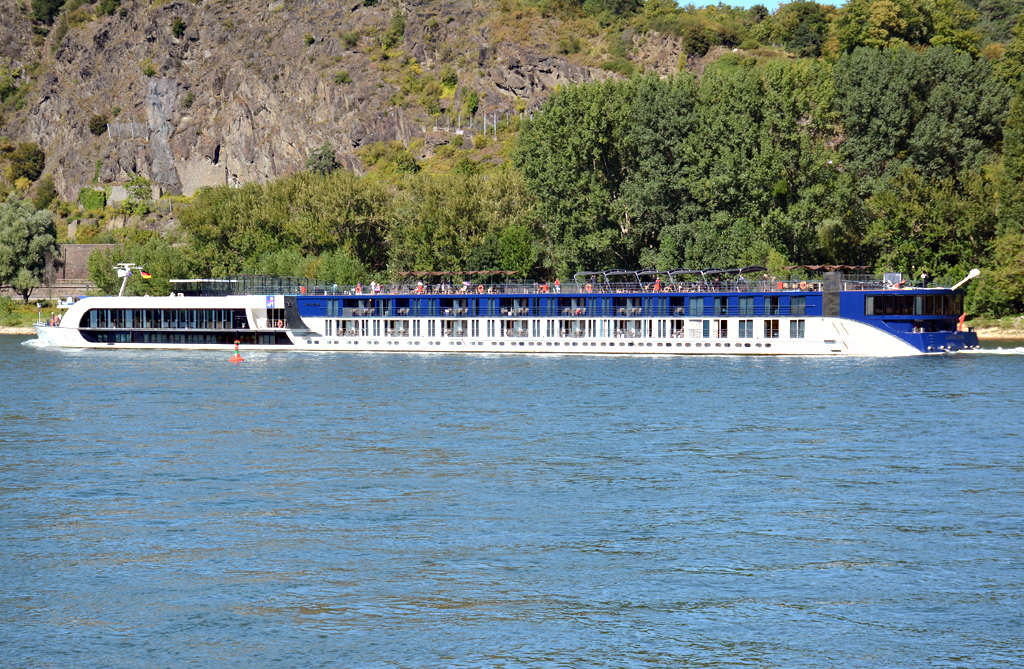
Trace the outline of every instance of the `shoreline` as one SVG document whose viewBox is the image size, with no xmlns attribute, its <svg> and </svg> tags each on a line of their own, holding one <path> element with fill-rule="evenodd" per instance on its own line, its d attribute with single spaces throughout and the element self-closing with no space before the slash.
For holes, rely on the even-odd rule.
<svg viewBox="0 0 1024 669">
<path fill-rule="evenodd" d="M 975 332 L 978 336 L 980 340 L 996 340 L 1000 339 L 1019 340 L 1024 340 L 1024 330 L 1020 329 L 1007 329 L 1001 328 L 987 327 L 985 328 L 975 328 Z"/>
<path fill-rule="evenodd" d="M 30 327 L 17 327 L 5 326 L 0 328 L 0 335 L 32 335 L 36 334 L 34 328 Z"/>
</svg>

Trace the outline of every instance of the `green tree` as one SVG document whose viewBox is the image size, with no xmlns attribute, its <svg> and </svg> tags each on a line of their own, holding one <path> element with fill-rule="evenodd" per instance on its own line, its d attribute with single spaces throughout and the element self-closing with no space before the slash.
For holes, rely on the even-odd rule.
<svg viewBox="0 0 1024 669">
<path fill-rule="evenodd" d="M 462 113 L 467 116 L 472 116 L 477 112 L 479 105 L 479 96 L 476 91 L 469 89 L 464 89 L 462 96 L 463 102 L 462 109 Z"/>
<path fill-rule="evenodd" d="M 49 207 L 52 202 L 57 198 L 58 194 L 53 180 L 50 175 L 46 175 L 39 180 L 36 187 L 36 192 L 33 201 L 34 207 L 38 210 L 43 210 Z"/>
<path fill-rule="evenodd" d="M 128 280 L 125 289 L 126 295 L 169 295 L 171 288 L 170 279 L 188 278 L 191 273 L 188 268 L 183 250 L 176 244 L 177 238 L 164 238 L 154 231 L 139 229 L 126 229 L 120 236 L 120 244 L 113 249 L 95 251 L 89 256 L 88 267 L 91 281 L 96 284 L 98 290 L 106 294 L 115 294 L 120 288 L 121 281 L 114 268 L 116 264 L 130 262 L 143 267 L 151 274 L 152 279 L 143 279 L 137 271 Z"/>
<path fill-rule="evenodd" d="M 63 4 L 63 0 L 32 0 L 31 6 L 32 8 L 32 18 L 37 22 L 48 25 L 52 24 L 54 18 L 59 12 Z"/>
<path fill-rule="evenodd" d="M 999 196 L 999 228 L 998 232 L 1002 235 L 1018 233 L 1024 234 L 1024 95 L 1017 95 L 1012 102 L 1008 118 L 1004 131 L 1003 173 L 1000 181 Z"/>
<path fill-rule="evenodd" d="M 1012 86 L 1019 92 L 1024 86 L 1024 15 L 1023 13 L 1012 31 L 1014 37 L 1006 47 L 1002 57 L 995 65 L 996 73 L 1003 81 Z"/>
<path fill-rule="evenodd" d="M 995 156 L 1012 91 L 993 75 L 991 66 L 986 59 L 977 59 L 948 47 L 937 47 L 919 52 L 907 49 L 879 51 L 862 47 L 840 58 L 833 69 L 833 107 L 846 133 L 840 151 L 845 166 L 863 179 L 866 191 L 874 187 L 870 179 L 881 177 L 888 170 L 897 173 L 904 162 L 908 162 L 928 176 L 948 177 L 991 161 Z"/>
<path fill-rule="evenodd" d="M 12 193 L 0 207 L 0 283 L 9 285 L 27 302 L 32 290 L 40 285 L 45 268 L 47 256 L 57 257 L 56 233 L 53 215 L 47 211 L 37 211 L 30 200 L 21 198 Z"/>
<path fill-rule="evenodd" d="M 558 275 L 568 276 L 579 270 L 618 266 L 615 243 L 620 234 L 623 211 L 618 202 L 622 182 L 624 178 L 621 149 L 616 139 L 621 125 L 618 118 L 626 111 L 620 97 L 621 85 L 611 81 L 558 89 L 546 102 L 543 111 L 519 138 L 515 160 L 530 187 L 536 192 L 538 210 L 553 248 L 554 270 Z"/>
<path fill-rule="evenodd" d="M 126 185 L 127 198 L 123 203 L 121 208 L 123 213 L 130 215 L 137 215 L 142 216 L 149 213 L 149 204 L 152 198 L 152 185 L 150 180 L 145 178 L 140 175 L 133 175 L 132 179 Z"/>
<path fill-rule="evenodd" d="M 311 152 L 306 165 L 307 170 L 322 175 L 326 175 L 338 169 L 340 166 L 335 157 L 336 151 L 334 147 L 328 142 L 324 142 L 319 148 Z"/>
<path fill-rule="evenodd" d="M 877 267 L 913 275 L 925 268 L 930 275 L 965 274 L 973 267 L 985 264 L 998 219 L 995 206 L 996 201 L 994 184 L 981 172 L 974 173 L 962 186 L 953 178 L 930 180 L 909 167 L 904 167 L 896 178 L 879 186 L 867 203 L 873 219 L 865 237 L 865 243 L 875 249 Z"/>
<path fill-rule="evenodd" d="M 10 163 L 7 169 L 7 179 L 12 183 L 23 177 L 33 182 L 39 178 L 44 169 L 46 156 L 36 143 L 20 143 L 10 156 Z"/>
<path fill-rule="evenodd" d="M 774 42 L 784 44 L 787 49 L 801 56 L 818 57 L 821 53 L 821 46 L 829 36 L 830 24 L 825 7 L 819 3 L 807 0 L 797 0 L 781 5 L 772 19 L 772 37 Z"/>
<path fill-rule="evenodd" d="M 840 49 L 848 53 L 861 46 L 879 49 L 890 47 L 928 45 L 938 46 L 944 44 L 975 54 L 980 36 L 972 28 L 978 17 L 978 13 L 958 0 L 936 0 L 932 2 L 924 2 L 917 0 L 850 0 L 842 9 L 833 25 Z"/>
<path fill-rule="evenodd" d="M 89 126 L 90 132 L 94 135 L 99 136 L 103 135 L 107 129 L 108 119 L 105 114 L 97 114 L 90 117 Z"/>
</svg>

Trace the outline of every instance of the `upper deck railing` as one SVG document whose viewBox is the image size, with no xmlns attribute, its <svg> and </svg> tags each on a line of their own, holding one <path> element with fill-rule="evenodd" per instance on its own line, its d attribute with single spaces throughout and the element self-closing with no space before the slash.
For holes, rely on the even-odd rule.
<svg viewBox="0 0 1024 669">
<path fill-rule="evenodd" d="M 822 279 L 799 280 L 764 277 L 752 279 L 730 277 L 724 280 L 661 281 L 567 282 L 557 285 L 553 282 L 440 283 L 436 284 L 410 283 L 393 283 L 361 285 L 338 285 L 310 279 L 275 277 L 249 276 L 199 281 L 175 282 L 175 286 L 184 287 L 189 295 L 272 295 L 276 294 L 305 295 L 373 296 L 378 295 L 521 295 L 572 294 L 703 293 L 748 293 L 822 292 Z M 870 275 L 843 275 L 840 281 L 841 291 L 873 291 L 890 289 L 947 288 L 953 283 L 944 280 L 930 281 L 926 285 L 921 281 L 893 281 Z"/>
</svg>

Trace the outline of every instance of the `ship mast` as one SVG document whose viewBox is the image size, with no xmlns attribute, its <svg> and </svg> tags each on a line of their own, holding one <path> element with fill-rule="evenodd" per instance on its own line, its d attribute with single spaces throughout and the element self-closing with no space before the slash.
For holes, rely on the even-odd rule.
<svg viewBox="0 0 1024 669">
<path fill-rule="evenodd" d="M 144 266 L 139 266 L 132 263 L 119 263 L 113 267 L 117 272 L 118 277 L 123 279 L 122 281 L 118 297 L 122 297 L 128 278 L 132 276 L 132 270 L 142 270 Z"/>
</svg>

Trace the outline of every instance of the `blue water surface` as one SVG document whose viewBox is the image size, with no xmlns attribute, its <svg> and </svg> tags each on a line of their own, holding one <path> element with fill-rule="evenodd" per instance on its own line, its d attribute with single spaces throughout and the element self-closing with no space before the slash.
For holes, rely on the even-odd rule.
<svg viewBox="0 0 1024 669">
<path fill-rule="evenodd" d="M 1007 343 L 1002 349 L 935 358 L 862 359 L 245 352 L 244 364 L 228 364 L 229 352 L 77 351 L 39 348 L 11 336 L 0 337 L 0 665 L 14 667 L 1017 667 L 1024 659 L 1022 538 L 1024 425 L 1024 350 Z"/>
</svg>

